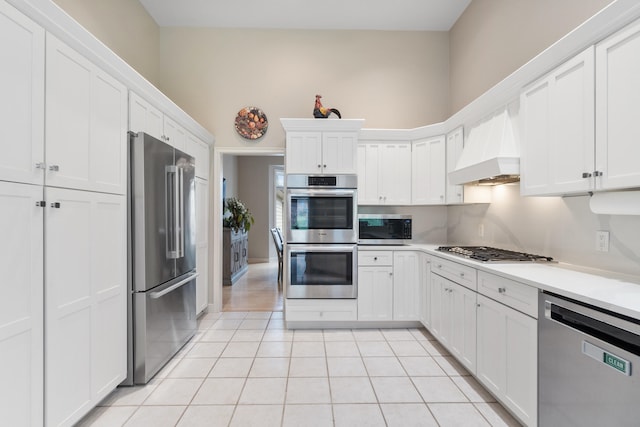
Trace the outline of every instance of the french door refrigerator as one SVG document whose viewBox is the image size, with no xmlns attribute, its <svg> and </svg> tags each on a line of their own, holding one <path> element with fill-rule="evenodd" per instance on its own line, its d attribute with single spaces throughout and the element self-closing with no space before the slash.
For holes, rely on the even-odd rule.
<svg viewBox="0 0 640 427">
<path fill-rule="evenodd" d="M 123 384 L 146 384 L 196 332 L 196 319 L 195 280 L 197 276 L 195 268 L 196 251 L 195 238 L 195 194 L 194 161 L 192 157 L 145 133 L 130 133 L 130 157 L 129 180 L 130 184 L 129 223 L 129 265 L 131 288 L 129 316 L 129 368 L 128 377 Z"/>
</svg>

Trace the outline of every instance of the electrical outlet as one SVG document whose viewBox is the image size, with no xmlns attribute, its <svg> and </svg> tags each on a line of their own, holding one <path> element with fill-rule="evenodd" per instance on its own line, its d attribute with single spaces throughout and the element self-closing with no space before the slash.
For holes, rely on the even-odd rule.
<svg viewBox="0 0 640 427">
<path fill-rule="evenodd" d="M 484 224 L 479 224 L 478 227 L 478 236 L 480 237 L 484 237 Z"/>
<path fill-rule="evenodd" d="M 596 251 L 604 252 L 608 252 L 609 250 L 609 242 L 610 236 L 609 231 L 599 230 L 601 231 L 596 231 Z"/>
</svg>

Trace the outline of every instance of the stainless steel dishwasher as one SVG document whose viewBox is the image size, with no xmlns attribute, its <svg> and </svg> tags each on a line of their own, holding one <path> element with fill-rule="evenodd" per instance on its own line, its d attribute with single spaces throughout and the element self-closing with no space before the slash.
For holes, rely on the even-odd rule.
<svg viewBox="0 0 640 427">
<path fill-rule="evenodd" d="M 539 380 L 538 389 L 539 397 L 538 418 L 540 427 L 597 426 L 640 426 L 640 321 L 549 293 L 541 293 L 539 298 L 538 345 Z"/>
</svg>

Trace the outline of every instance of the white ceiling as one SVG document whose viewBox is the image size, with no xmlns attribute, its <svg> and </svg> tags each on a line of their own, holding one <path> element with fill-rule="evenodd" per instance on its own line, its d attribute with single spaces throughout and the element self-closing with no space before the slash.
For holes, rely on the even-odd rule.
<svg viewBox="0 0 640 427">
<path fill-rule="evenodd" d="M 394 30 L 421 31 L 448 31 L 472 0 L 297 0 L 139 0 L 142 4 L 160 26 L 174 26 L 228 28 L 312 29 Z"/>
</svg>

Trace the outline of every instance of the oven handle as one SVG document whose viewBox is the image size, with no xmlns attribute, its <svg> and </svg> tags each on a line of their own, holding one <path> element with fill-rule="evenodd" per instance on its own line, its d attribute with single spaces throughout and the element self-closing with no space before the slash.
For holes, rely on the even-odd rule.
<svg viewBox="0 0 640 427">
<path fill-rule="evenodd" d="M 311 190 L 288 190 L 288 197 L 307 197 L 311 196 L 316 197 L 333 197 L 340 196 L 353 197 L 356 193 L 357 190 L 328 190 L 315 189 Z"/>
<path fill-rule="evenodd" d="M 314 252 L 353 252 L 357 253 L 358 248 L 357 244 L 301 244 L 287 243 L 287 253 Z"/>
</svg>

